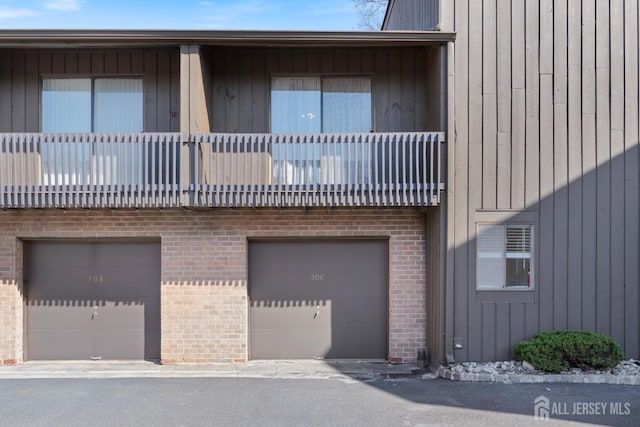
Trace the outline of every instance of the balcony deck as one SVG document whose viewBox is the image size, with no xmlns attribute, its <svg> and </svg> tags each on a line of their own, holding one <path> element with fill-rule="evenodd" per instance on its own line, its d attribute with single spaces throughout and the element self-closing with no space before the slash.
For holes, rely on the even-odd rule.
<svg viewBox="0 0 640 427">
<path fill-rule="evenodd" d="M 445 189 L 441 177 L 443 133 L 408 133 L 327 134 L 291 135 L 267 134 L 204 134 L 187 137 L 177 133 L 101 134 L 34 134 L 22 133 L 0 134 L 0 208 L 93 208 L 242 207 L 433 206 L 440 204 L 440 192 Z"/>
</svg>

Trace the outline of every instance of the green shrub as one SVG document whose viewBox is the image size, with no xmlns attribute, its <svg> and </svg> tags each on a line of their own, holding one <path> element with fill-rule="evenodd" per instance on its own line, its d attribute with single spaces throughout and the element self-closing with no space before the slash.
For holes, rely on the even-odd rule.
<svg viewBox="0 0 640 427">
<path fill-rule="evenodd" d="M 521 341 L 514 346 L 514 355 L 520 360 L 527 361 L 537 369 L 549 372 L 559 372 L 567 370 L 573 367 L 583 369 L 603 369 L 615 367 L 623 358 L 623 352 L 619 344 L 610 337 L 602 334 L 586 331 L 564 330 L 559 330 L 548 332 L 541 332 L 535 335 L 531 339 Z"/>
</svg>

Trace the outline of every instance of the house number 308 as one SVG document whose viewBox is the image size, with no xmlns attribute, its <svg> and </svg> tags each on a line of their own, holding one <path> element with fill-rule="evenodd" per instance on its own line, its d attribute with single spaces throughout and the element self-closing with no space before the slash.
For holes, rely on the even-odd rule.
<svg viewBox="0 0 640 427">
<path fill-rule="evenodd" d="M 323 274 L 315 273 L 317 274 L 311 274 L 311 280 L 314 281 L 322 281 L 325 279 L 325 275 Z"/>
<path fill-rule="evenodd" d="M 101 275 L 89 275 L 88 278 L 88 283 L 93 284 L 100 284 L 104 283 L 104 277 Z"/>
</svg>

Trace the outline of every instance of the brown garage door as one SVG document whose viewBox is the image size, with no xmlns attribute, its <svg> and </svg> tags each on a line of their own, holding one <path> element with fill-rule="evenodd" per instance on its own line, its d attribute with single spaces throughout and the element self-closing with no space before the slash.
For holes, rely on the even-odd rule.
<svg viewBox="0 0 640 427">
<path fill-rule="evenodd" d="M 249 249 L 250 335 L 250 359 L 342 358 L 385 358 L 387 346 L 388 241 L 381 240 L 345 240 L 341 241 L 307 241 L 251 242 Z"/>
<path fill-rule="evenodd" d="M 26 359 L 31 360 L 80 360 L 93 358 L 110 359 L 158 359 L 160 355 L 160 246 L 156 243 L 103 243 L 34 242 L 26 244 L 26 286 L 27 296 L 26 319 L 27 334 L 26 343 Z"/>
</svg>

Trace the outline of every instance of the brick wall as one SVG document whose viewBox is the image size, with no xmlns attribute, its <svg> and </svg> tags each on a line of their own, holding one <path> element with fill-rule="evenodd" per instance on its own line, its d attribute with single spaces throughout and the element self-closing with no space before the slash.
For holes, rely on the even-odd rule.
<svg viewBox="0 0 640 427">
<path fill-rule="evenodd" d="M 162 248 L 161 321 L 162 333 L 161 354 L 164 363 L 185 362 L 245 361 L 247 357 L 247 237 L 326 237 L 381 236 L 390 238 L 389 357 L 395 361 L 415 361 L 417 347 L 425 347 L 426 313 L 426 258 L 424 236 L 424 214 L 418 209 L 340 209 L 239 209 L 235 210 L 217 209 L 196 211 L 180 210 L 20 210 L 0 212 L 0 320 L 2 328 L 0 338 L 0 363 L 20 362 L 22 358 L 22 252 L 20 239 L 57 238 L 160 238 Z"/>
</svg>

